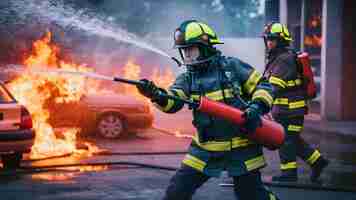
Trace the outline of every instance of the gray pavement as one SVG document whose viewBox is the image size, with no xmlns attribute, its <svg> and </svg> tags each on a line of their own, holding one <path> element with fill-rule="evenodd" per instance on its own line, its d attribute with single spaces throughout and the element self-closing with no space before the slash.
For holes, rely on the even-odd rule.
<svg viewBox="0 0 356 200">
<path fill-rule="evenodd" d="M 173 173 L 165 171 L 144 169 L 118 169 L 112 168 L 112 169 L 100 172 L 94 172 L 78 173 L 68 180 L 53 177 L 59 174 L 42 174 L 42 178 L 39 174 L 13 178 L 12 180 L 0 180 L 0 186 L 1 199 L 8 200 L 45 200 L 47 199 L 58 200 L 68 199 L 85 200 L 154 200 L 161 199 L 169 180 Z M 281 199 L 296 200 L 304 199 L 307 200 L 323 199 L 328 200 L 351 200 L 356 199 L 356 193 L 310 190 L 292 189 L 271 187 L 270 189 L 276 193 Z M 199 189 L 193 199 L 194 200 L 202 199 L 207 200 L 233 200 L 234 196 L 231 188 L 217 186 L 222 181 L 219 179 L 211 179 Z M 52 180 L 45 180 L 53 175 Z"/>
<path fill-rule="evenodd" d="M 170 178 L 174 172 L 170 171 L 139 168 L 126 168 L 128 166 L 108 165 L 103 167 L 90 167 L 70 168 L 71 171 L 61 171 L 11 176 L 0 176 L 0 186 L 1 200 L 26 199 L 26 200 L 49 199 L 128 199 L 138 200 L 145 199 L 150 200 L 161 198 Z M 190 142 L 190 138 L 185 136 L 193 135 L 194 131 L 190 123 L 189 111 L 183 111 L 181 114 L 162 117 L 155 126 L 162 124 L 159 128 L 166 131 L 153 129 L 116 140 L 108 140 L 93 138 L 85 139 L 95 143 L 100 147 L 112 152 L 166 152 L 186 150 Z M 332 161 L 330 165 L 322 176 L 323 183 L 317 187 L 342 189 L 356 191 L 356 139 L 346 135 L 334 134 L 306 129 L 303 134 L 306 140 L 315 145 Z M 24 161 L 22 166 L 41 166 L 59 164 L 65 164 L 95 162 L 105 162 L 109 163 L 123 161 L 144 163 L 174 167 L 179 167 L 183 154 L 176 155 L 112 155 L 85 157 L 74 156 L 33 162 Z M 302 189 L 279 187 L 274 186 L 270 187 L 281 199 L 321 199 L 356 200 L 356 193 L 348 192 L 321 190 L 313 190 L 308 178 L 310 170 L 303 162 L 297 161 L 301 166 L 299 170 L 300 178 L 297 184 L 307 186 Z M 227 200 L 234 199 L 231 187 L 219 187 L 220 183 L 227 183 L 231 180 L 224 176 L 218 179 L 212 179 L 199 190 L 193 199 L 201 199 L 210 200 L 214 199 Z M 278 174 L 279 159 L 277 152 L 265 150 L 268 166 L 262 170 L 265 181 L 269 182 L 272 175 Z M 186 137 L 177 137 L 175 134 L 177 130 Z"/>
</svg>

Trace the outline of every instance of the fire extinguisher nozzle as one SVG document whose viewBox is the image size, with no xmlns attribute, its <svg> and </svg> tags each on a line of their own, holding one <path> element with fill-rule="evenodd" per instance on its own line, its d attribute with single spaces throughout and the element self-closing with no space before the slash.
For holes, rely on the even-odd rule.
<svg viewBox="0 0 356 200">
<path fill-rule="evenodd" d="M 140 81 L 132 80 L 116 77 L 115 78 L 114 76 L 113 81 L 125 83 L 133 85 L 139 85 L 144 84 Z"/>
</svg>

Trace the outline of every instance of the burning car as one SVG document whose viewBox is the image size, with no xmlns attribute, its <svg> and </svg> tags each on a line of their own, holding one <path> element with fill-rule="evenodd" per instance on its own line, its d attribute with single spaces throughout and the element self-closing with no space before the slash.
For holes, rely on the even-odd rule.
<svg viewBox="0 0 356 200">
<path fill-rule="evenodd" d="M 27 109 L 23 106 L 19 104 L 9 92 L 6 88 L 2 82 L 0 82 L 0 152 L 2 163 L 4 168 L 14 168 L 19 167 L 22 158 L 22 154 L 30 151 L 35 139 L 35 133 L 32 127 L 32 119 Z"/>
<path fill-rule="evenodd" d="M 104 138 L 118 138 L 123 136 L 127 133 L 149 128 L 152 126 L 153 120 L 153 115 L 148 104 L 133 97 L 127 95 L 113 94 L 88 94 L 81 97 L 80 101 L 73 103 L 56 104 L 51 110 L 49 121 L 52 126 L 56 128 L 67 127 L 80 127 L 82 131 L 82 135 L 93 134 L 93 133 Z"/>
<path fill-rule="evenodd" d="M 30 153 L 30 159 L 44 158 L 69 154 L 82 151 L 77 146 L 78 133 L 84 135 L 95 133 L 106 138 L 114 138 L 122 136 L 126 133 L 150 127 L 154 118 L 146 98 L 139 95 L 135 86 L 127 85 L 112 88 L 106 83 L 83 76 L 75 76 L 73 72 L 95 73 L 97 69 L 84 63 L 77 63 L 68 58 L 62 59 L 59 53 L 62 48 L 52 41 L 52 32 L 46 32 L 41 38 L 33 42 L 31 52 L 27 53 L 20 65 L 19 73 L 5 84 L 16 100 L 26 107 L 30 113 L 33 120 L 33 128 L 37 134 Z M 108 74 L 118 75 L 125 78 L 138 80 L 141 76 L 141 68 L 134 59 L 128 59 L 124 66 L 110 68 Z M 159 86 L 165 88 L 175 79 L 172 71 L 167 69 L 163 75 L 160 70 L 154 68 L 150 79 L 154 80 Z M 72 72 L 68 74 L 57 74 L 56 70 Z M 16 70 L 12 66 L 8 66 L 10 71 Z"/>
</svg>

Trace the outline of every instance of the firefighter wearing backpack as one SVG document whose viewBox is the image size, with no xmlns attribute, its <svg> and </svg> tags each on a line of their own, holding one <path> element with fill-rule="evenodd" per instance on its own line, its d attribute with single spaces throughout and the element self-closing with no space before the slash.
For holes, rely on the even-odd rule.
<svg viewBox="0 0 356 200">
<path fill-rule="evenodd" d="M 189 152 L 182 161 L 181 167 L 172 178 L 165 194 L 164 200 L 190 200 L 197 189 L 211 177 L 218 177 L 225 170 L 232 176 L 235 184 L 234 191 L 239 200 L 271 200 L 278 199 L 263 186 L 259 169 L 263 168 L 266 164 L 261 145 L 255 143 L 247 138 L 249 132 L 253 132 L 261 122 L 260 116 L 269 112 L 273 99 L 270 83 L 261 79 L 262 75 L 249 65 L 236 58 L 224 57 L 213 45 L 222 44 L 213 29 L 205 23 L 193 20 L 189 20 L 182 23 L 176 30 L 174 36 L 175 46 L 178 50 L 184 63 L 187 67 L 187 71 L 179 75 L 172 86 L 167 91 L 156 86 L 153 82 L 143 79 L 146 84 L 138 86 L 139 91 L 154 102 L 161 111 L 168 113 L 174 113 L 180 110 L 184 104 L 180 101 L 169 99 L 159 94 L 162 92 L 177 96 L 181 98 L 199 101 L 200 96 L 205 96 L 212 100 L 222 102 L 243 110 L 246 123 L 243 127 L 217 117 L 211 116 L 194 109 L 192 110 L 193 118 L 193 125 L 197 128 L 197 133 L 194 137 L 189 148 Z M 244 105 L 240 99 L 240 95 L 251 101 L 248 105 Z M 245 128 L 249 131 L 243 130 Z"/>
<path fill-rule="evenodd" d="M 271 113 L 274 120 L 280 123 L 284 128 L 287 134 L 285 144 L 279 150 L 281 175 L 273 177 L 272 181 L 297 181 L 297 156 L 301 158 L 311 167 L 311 172 L 310 179 L 314 182 L 318 180 L 323 170 L 328 164 L 329 161 L 322 156 L 318 149 L 313 148 L 300 136 L 303 129 L 304 117 L 307 113 L 307 106 L 306 101 L 316 94 L 310 94 L 309 87 L 312 82 L 308 82 L 308 78 L 303 72 L 303 66 L 298 58 L 298 54 L 290 46 L 292 38 L 286 26 L 280 23 L 271 23 L 266 25 L 263 35 L 266 47 L 266 66 L 263 75 L 274 87 L 275 97 Z M 308 77 L 311 79 L 314 77 Z"/>
</svg>

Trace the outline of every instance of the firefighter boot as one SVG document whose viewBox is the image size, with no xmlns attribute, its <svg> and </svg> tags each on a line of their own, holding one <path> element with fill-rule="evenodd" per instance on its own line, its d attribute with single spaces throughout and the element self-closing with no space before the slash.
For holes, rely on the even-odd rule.
<svg viewBox="0 0 356 200">
<path fill-rule="evenodd" d="M 312 172 L 311 170 L 310 180 L 313 182 L 318 182 L 318 180 L 323 170 L 328 166 L 329 162 L 330 161 L 322 157 L 321 157 L 314 163 L 315 164 L 311 166 Z"/>
<path fill-rule="evenodd" d="M 296 182 L 298 179 L 297 173 L 297 169 L 291 169 L 289 170 L 282 170 L 282 171 L 281 175 L 277 176 L 273 176 L 272 179 L 272 181 L 281 182 Z"/>
</svg>

